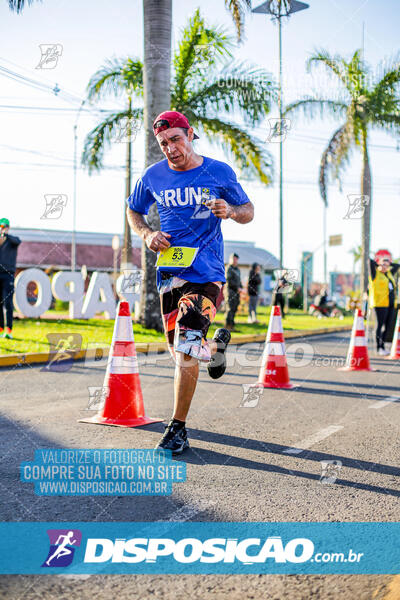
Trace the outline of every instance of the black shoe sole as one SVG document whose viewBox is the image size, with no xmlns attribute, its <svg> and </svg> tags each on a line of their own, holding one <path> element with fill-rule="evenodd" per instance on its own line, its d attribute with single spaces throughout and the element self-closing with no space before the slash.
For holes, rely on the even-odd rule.
<svg viewBox="0 0 400 600">
<path fill-rule="evenodd" d="M 226 370 L 226 358 L 225 353 L 231 338 L 230 335 L 227 343 L 223 342 L 223 348 L 217 350 L 215 354 L 211 358 L 210 362 L 208 363 L 207 368 L 209 376 L 213 379 L 218 379 L 223 376 Z M 221 344 L 221 340 L 219 343 L 214 337 L 214 341 L 217 341 L 217 344 Z"/>
</svg>

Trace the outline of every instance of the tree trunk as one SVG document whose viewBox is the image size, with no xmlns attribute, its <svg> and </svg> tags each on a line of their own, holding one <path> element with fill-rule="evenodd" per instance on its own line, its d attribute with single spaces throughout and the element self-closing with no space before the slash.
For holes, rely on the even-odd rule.
<svg viewBox="0 0 400 600">
<path fill-rule="evenodd" d="M 161 112 L 170 108 L 171 39 L 172 21 L 172 0 L 143 0 L 144 30 L 144 72 L 143 76 L 144 92 L 145 161 L 146 167 L 161 159 L 162 155 L 153 133 L 152 125 L 155 117 Z M 147 328 L 154 328 L 161 332 L 162 326 L 159 298 L 156 287 L 155 268 L 156 254 L 148 249 L 143 242 L 142 249 L 142 266 L 144 273 L 141 291 L 140 310 L 139 322 Z M 155 230 L 160 229 L 160 222 L 157 208 L 155 203 L 150 209 L 147 219 L 149 226 Z"/>
<path fill-rule="evenodd" d="M 121 270 L 126 269 L 132 269 L 132 254 L 131 231 L 127 218 L 126 207 L 124 203 L 124 224 L 123 245 L 121 255 L 121 262 L 120 266 Z M 125 195 L 125 198 L 128 198 L 131 192 L 132 151 L 131 130 L 130 114 L 131 108 L 131 99 L 129 99 L 129 107 L 128 111 L 129 116 L 126 130 L 127 136 L 126 159 Z"/>
<path fill-rule="evenodd" d="M 363 139 L 363 160 L 361 180 L 361 196 L 368 197 L 369 201 L 365 205 L 362 220 L 361 263 L 361 270 L 360 285 L 362 293 L 366 292 L 368 288 L 369 262 L 370 250 L 370 240 L 372 199 L 371 195 L 372 191 L 371 173 L 368 153 L 367 140 L 367 136 L 364 132 Z"/>
</svg>

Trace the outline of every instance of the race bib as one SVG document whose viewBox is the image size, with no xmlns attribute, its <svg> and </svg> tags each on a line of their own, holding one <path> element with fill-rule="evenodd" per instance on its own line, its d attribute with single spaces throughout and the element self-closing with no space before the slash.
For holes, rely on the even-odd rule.
<svg viewBox="0 0 400 600">
<path fill-rule="evenodd" d="M 157 267 L 182 267 L 186 268 L 191 266 L 198 251 L 198 248 L 186 247 L 175 247 L 171 246 L 166 250 L 159 253 L 156 264 Z"/>
</svg>

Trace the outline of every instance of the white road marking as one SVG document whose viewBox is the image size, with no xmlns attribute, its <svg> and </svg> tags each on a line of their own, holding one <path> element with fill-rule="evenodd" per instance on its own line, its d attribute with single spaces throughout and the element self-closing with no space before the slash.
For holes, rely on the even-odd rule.
<svg viewBox="0 0 400 600">
<path fill-rule="evenodd" d="M 298 454 L 311 447 L 326 438 L 340 430 L 343 429 L 343 426 L 332 425 L 328 427 L 317 432 L 311 436 L 305 439 L 299 443 L 299 447 L 289 447 L 282 451 L 288 454 Z"/>
<path fill-rule="evenodd" d="M 384 400 L 386 401 L 379 401 L 369 406 L 368 408 L 373 409 L 380 409 L 392 403 L 399 402 L 400 402 L 400 397 L 393 396 L 389 396 Z"/>
<path fill-rule="evenodd" d="M 214 507 L 216 503 L 214 501 L 204 502 L 200 501 L 199 503 L 195 504 L 186 504 L 176 510 L 166 519 L 158 520 L 160 522 L 167 522 L 186 521 L 190 519 L 199 513 L 204 512 Z"/>
</svg>

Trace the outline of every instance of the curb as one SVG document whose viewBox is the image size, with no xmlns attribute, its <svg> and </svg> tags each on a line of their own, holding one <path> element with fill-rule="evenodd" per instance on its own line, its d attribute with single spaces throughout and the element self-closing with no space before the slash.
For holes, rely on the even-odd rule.
<svg viewBox="0 0 400 600">
<path fill-rule="evenodd" d="M 45 364 L 58 354 L 55 352 L 41 352 L 39 353 L 29 353 L 0 356 L 0 367 L 21 366 L 31 364 Z M 350 331 L 353 327 L 350 325 L 331 328 L 324 328 L 312 330 L 296 330 L 284 332 L 285 339 L 290 339 L 341 332 Z M 70 357 L 73 361 L 86 360 L 100 360 L 108 355 L 109 347 L 99 348 L 81 350 L 76 352 Z M 160 354 L 168 351 L 168 347 L 166 342 L 151 342 L 149 343 L 137 343 L 135 346 L 138 353 L 155 353 Z M 255 334 L 253 335 L 233 335 L 231 339 L 231 344 L 235 345 L 239 345 L 247 343 L 264 342 L 267 334 Z"/>
</svg>

